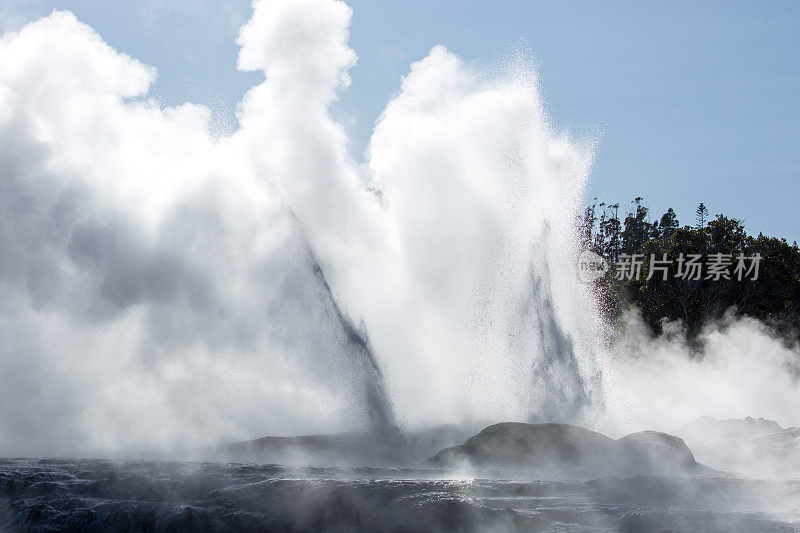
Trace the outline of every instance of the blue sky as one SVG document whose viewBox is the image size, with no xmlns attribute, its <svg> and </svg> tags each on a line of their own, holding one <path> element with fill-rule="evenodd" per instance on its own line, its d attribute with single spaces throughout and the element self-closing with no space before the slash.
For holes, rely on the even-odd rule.
<svg viewBox="0 0 800 533">
<path fill-rule="evenodd" d="M 359 55 L 359 64 L 351 72 L 353 81 L 336 110 L 351 133 L 354 155 L 361 156 L 374 122 L 411 63 L 423 57 L 434 44 L 443 44 L 466 60 L 488 69 L 498 69 L 519 49 L 528 49 L 538 69 L 546 105 L 555 127 L 579 137 L 599 136 L 600 142 L 589 195 L 625 206 L 635 196 L 643 196 L 655 216 L 674 206 L 682 223 L 693 223 L 696 204 L 703 201 L 711 210 L 742 218 L 750 233 L 765 233 L 800 240 L 797 210 L 800 191 L 800 2 L 623 2 L 589 1 L 554 2 L 492 1 L 396 1 L 350 0 L 354 13 L 350 44 Z M 153 91 L 167 106 L 189 100 L 210 106 L 214 114 L 214 127 L 222 131 L 234 127 L 234 108 L 241 95 L 261 77 L 256 73 L 237 73 L 235 35 L 251 13 L 248 0 L 173 0 L 111 1 L 81 0 L 0 0 L 0 29 L 13 29 L 56 8 L 70 10 L 93 27 L 114 47 L 158 68 L 159 78 Z"/>
</svg>

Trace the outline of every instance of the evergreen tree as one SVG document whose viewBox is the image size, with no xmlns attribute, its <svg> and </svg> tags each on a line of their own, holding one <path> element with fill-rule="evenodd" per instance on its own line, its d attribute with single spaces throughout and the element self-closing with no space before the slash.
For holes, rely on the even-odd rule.
<svg viewBox="0 0 800 533">
<path fill-rule="evenodd" d="M 670 207 L 665 214 L 661 216 L 660 223 L 660 231 L 661 235 L 665 238 L 671 237 L 674 232 L 679 226 L 679 222 L 676 215 L 675 211 Z"/>
<path fill-rule="evenodd" d="M 581 240 L 581 244 L 584 249 L 594 248 L 594 241 L 593 234 L 595 225 L 597 220 L 596 215 L 596 205 L 594 202 L 592 205 L 587 207 L 585 211 L 582 223 L 580 224 L 581 234 L 580 236 Z"/>
<path fill-rule="evenodd" d="M 705 221 L 708 215 L 708 210 L 706 206 L 701 202 L 698 207 L 696 211 L 697 219 L 697 227 L 701 229 L 705 227 Z"/>
<path fill-rule="evenodd" d="M 602 254 L 608 258 L 612 262 L 617 261 L 621 247 L 621 224 L 618 214 L 619 203 L 606 206 L 604 218 L 601 222 L 601 230 L 605 238 L 603 245 Z"/>
<path fill-rule="evenodd" d="M 641 197 L 637 197 L 632 203 L 634 204 L 634 211 L 628 214 L 625 220 L 625 226 L 622 232 L 622 251 L 626 254 L 635 254 L 640 253 L 645 243 L 649 240 L 652 230 L 651 224 L 647 220 L 648 208 L 643 205 Z"/>
</svg>

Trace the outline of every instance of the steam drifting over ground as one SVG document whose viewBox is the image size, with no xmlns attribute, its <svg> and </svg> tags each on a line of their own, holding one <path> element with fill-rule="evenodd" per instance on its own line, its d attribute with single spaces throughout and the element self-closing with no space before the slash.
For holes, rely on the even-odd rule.
<svg viewBox="0 0 800 533">
<path fill-rule="evenodd" d="M 209 110 L 193 104 L 163 109 L 146 95 L 156 71 L 105 44 L 100 36 L 68 12 L 57 12 L 1 39 L 0 53 L 0 453 L 34 455 L 184 448 L 265 435 L 312 433 L 370 428 L 384 431 L 466 420 L 565 421 L 606 429 L 671 429 L 698 415 L 773 417 L 785 425 L 799 424 L 797 353 L 784 347 L 762 327 L 747 320 L 707 332 L 707 357 L 690 359 L 686 348 L 672 337 L 650 340 L 632 322 L 627 335 L 608 344 L 589 287 L 578 283 L 573 266 L 578 247 L 573 226 L 592 161 L 592 142 L 571 140 L 548 126 L 533 71 L 521 61 L 501 76 L 487 77 L 439 45 L 413 66 L 376 125 L 366 163 L 358 164 L 348 152 L 346 135 L 328 112 L 357 58 L 347 44 L 351 10 L 332 0 L 259 0 L 238 39 L 240 69 L 264 71 L 265 81 L 246 94 L 239 108 L 239 131 L 218 139 L 208 133 Z"/>
<path fill-rule="evenodd" d="M 700 337 L 702 348 L 699 354 L 696 347 L 688 345 L 679 324 L 666 324 L 664 335 L 653 339 L 637 315 L 630 312 L 625 318 L 624 331 L 612 343 L 609 378 L 609 409 L 618 415 L 618 422 L 625 427 L 641 428 L 645 426 L 668 431 L 676 430 L 685 423 L 706 415 L 718 418 L 744 418 L 752 415 L 775 420 L 785 426 L 799 425 L 800 417 L 797 398 L 800 393 L 800 354 L 761 322 L 750 318 L 735 319 L 729 316 L 721 322 L 707 325 Z"/>
</svg>

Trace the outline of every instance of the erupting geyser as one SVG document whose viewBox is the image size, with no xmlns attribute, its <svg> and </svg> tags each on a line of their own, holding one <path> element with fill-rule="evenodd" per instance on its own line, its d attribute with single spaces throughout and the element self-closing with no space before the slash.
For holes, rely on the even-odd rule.
<svg viewBox="0 0 800 533">
<path fill-rule="evenodd" d="M 699 319 L 691 345 L 678 324 L 662 320 L 658 337 L 629 309 L 611 326 L 602 318 L 592 284 L 580 281 L 575 266 L 581 247 L 577 220 L 593 158 L 594 140 L 577 140 L 549 126 L 533 69 L 523 57 L 499 73 L 485 74 L 439 45 L 412 65 L 377 121 L 365 155 L 352 155 L 335 104 L 358 57 L 348 44 L 351 9 L 339 0 L 254 0 L 252 16 L 239 32 L 238 69 L 265 75 L 239 102 L 235 132 L 212 136 L 208 108 L 190 103 L 164 108 L 149 92 L 156 70 L 114 49 L 70 12 L 57 11 L 0 38 L 0 529 L 293 531 L 340 530 L 486 531 L 601 530 L 789 531 L 798 519 L 800 353 L 755 318 Z M 636 200 L 640 231 L 667 247 L 687 233 L 706 239 L 713 227 L 679 228 L 675 213 L 652 226 Z"/>
<path fill-rule="evenodd" d="M 520 58 L 499 75 L 479 72 L 439 45 L 412 66 L 377 122 L 363 163 L 350 154 L 345 133 L 331 111 L 357 57 L 348 45 L 351 8 L 335 0 L 255 1 L 253 16 L 240 31 L 238 68 L 264 72 L 265 80 L 246 93 L 238 108 L 239 129 L 226 137 L 209 135 L 209 109 L 189 103 L 165 109 L 147 95 L 156 71 L 112 48 L 69 12 L 57 11 L 0 40 L 0 321 L 0 448 L 5 454 L 84 453 L 192 448 L 256 437 L 370 430 L 393 440 L 400 431 L 439 425 L 504 421 L 573 423 L 618 434 L 650 428 L 668 431 L 697 416 L 740 417 L 758 413 L 791 425 L 786 409 L 799 389 L 786 368 L 797 354 L 748 322 L 705 334 L 713 354 L 691 359 L 685 344 L 639 335 L 635 323 L 619 338 L 608 340 L 589 285 L 579 282 L 574 263 L 580 250 L 575 226 L 593 156 L 593 140 L 576 141 L 548 126 L 533 70 Z M 733 356 L 746 346 L 758 346 L 764 357 Z M 748 381 L 746 398 L 736 383 Z M 715 395 L 701 393 L 710 382 Z"/>
<path fill-rule="evenodd" d="M 577 248 L 573 224 L 590 166 L 592 148 L 555 133 L 546 122 L 533 73 L 522 61 L 499 77 L 486 78 L 440 46 L 414 65 L 377 123 L 365 166 L 351 159 L 342 127 L 331 118 L 330 109 L 357 58 L 347 44 L 351 10 L 340 1 L 256 1 L 253 17 L 241 30 L 239 68 L 264 71 L 265 81 L 248 92 L 239 107 L 240 129 L 228 137 L 210 137 L 207 109 L 191 104 L 163 109 L 146 96 L 156 71 L 113 49 L 69 12 L 57 12 L 4 37 L 0 46 L 0 165 L 0 239 L 3 291 L 0 318 L 5 354 L 0 363 L 0 446 L 8 454 L 181 447 L 250 436 L 398 426 L 402 428 L 468 420 L 588 420 L 601 399 L 595 319 L 589 291 L 576 280 L 572 264 Z"/>
</svg>

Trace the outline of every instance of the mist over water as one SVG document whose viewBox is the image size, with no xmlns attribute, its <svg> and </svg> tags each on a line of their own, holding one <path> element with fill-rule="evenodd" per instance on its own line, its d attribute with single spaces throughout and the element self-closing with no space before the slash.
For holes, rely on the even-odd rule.
<svg viewBox="0 0 800 533">
<path fill-rule="evenodd" d="M 523 61 L 513 62 L 500 75 L 477 71 L 440 45 L 414 64 L 380 117 L 363 162 L 351 155 L 343 127 L 332 118 L 331 109 L 358 57 L 347 45 L 351 10 L 332 0 L 259 0 L 239 36 L 239 69 L 262 71 L 266 78 L 245 95 L 238 109 L 239 130 L 226 137 L 209 134 L 209 110 L 192 103 L 166 109 L 147 96 L 157 72 L 114 48 L 69 12 L 57 12 L 1 39 L 0 55 L 0 454 L 39 455 L 182 449 L 262 436 L 369 430 L 385 435 L 435 424 L 492 421 L 569 422 L 612 432 L 669 427 L 700 416 L 769 416 L 786 425 L 799 423 L 797 353 L 773 339 L 769 330 L 746 321 L 708 330 L 709 358 L 696 358 L 675 339 L 649 339 L 631 316 L 627 333 L 611 339 L 589 286 L 578 282 L 574 265 L 579 248 L 575 224 L 592 164 L 593 139 L 575 140 L 549 126 L 533 69 Z"/>
</svg>

